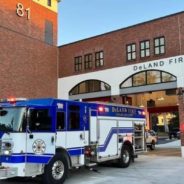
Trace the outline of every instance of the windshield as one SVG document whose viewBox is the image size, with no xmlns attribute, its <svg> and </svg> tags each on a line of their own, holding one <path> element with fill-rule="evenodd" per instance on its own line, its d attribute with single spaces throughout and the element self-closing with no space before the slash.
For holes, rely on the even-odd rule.
<svg viewBox="0 0 184 184">
<path fill-rule="evenodd" d="M 24 118 L 24 115 L 26 111 L 26 108 L 18 107 L 4 108 L 0 107 L 0 131 L 2 132 L 19 131 L 20 129 L 20 127 Z"/>
</svg>

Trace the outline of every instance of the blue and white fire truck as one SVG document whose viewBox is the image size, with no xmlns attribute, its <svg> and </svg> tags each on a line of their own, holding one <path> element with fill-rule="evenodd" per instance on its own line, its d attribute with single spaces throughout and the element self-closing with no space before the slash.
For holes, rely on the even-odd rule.
<svg viewBox="0 0 184 184">
<path fill-rule="evenodd" d="M 2 100 L 0 104 L 0 179 L 5 179 L 13 177 L 34 177 L 38 175 L 43 175 L 43 184 L 56 184 L 63 183 L 67 176 L 69 169 L 76 168 L 83 166 L 92 167 L 101 162 L 110 161 L 116 162 L 119 167 L 128 167 L 130 163 L 138 153 L 146 149 L 145 143 L 144 128 L 146 123 L 144 110 L 136 107 L 112 104 L 98 103 L 90 103 L 73 101 L 56 99 L 11 99 L 8 101 Z"/>
</svg>

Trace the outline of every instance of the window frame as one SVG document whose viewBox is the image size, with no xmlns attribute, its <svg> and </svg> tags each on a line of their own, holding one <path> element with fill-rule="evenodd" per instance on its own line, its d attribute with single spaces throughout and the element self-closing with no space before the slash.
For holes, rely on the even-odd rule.
<svg viewBox="0 0 184 184">
<path fill-rule="evenodd" d="M 95 52 L 95 68 L 99 68 L 104 66 L 104 51 L 100 50 L 102 51 Z M 101 56 L 102 53 L 102 58 Z"/>
<path fill-rule="evenodd" d="M 64 111 L 58 110 L 56 116 L 56 131 L 62 131 L 66 129 L 66 112 Z M 64 116 L 64 120 L 63 118 L 64 121 L 63 126 L 64 124 L 63 128 L 59 129 L 58 126 L 58 113 L 62 113 Z"/>
<path fill-rule="evenodd" d="M 140 41 L 140 58 L 145 58 L 150 57 L 150 40 L 142 40 L 144 41 Z M 142 48 L 142 44 L 144 44 L 144 48 Z M 147 55 L 147 51 L 149 51 L 149 55 Z M 147 43 L 146 45 L 147 41 L 149 45 L 148 46 L 147 48 Z M 142 51 L 144 54 L 144 56 L 142 56 Z"/>
<path fill-rule="evenodd" d="M 134 74 L 127 78 L 121 83 L 120 82 L 119 88 L 122 89 L 135 87 L 146 86 L 158 84 L 162 84 L 171 82 L 175 82 L 177 81 L 177 77 L 174 75 L 168 72 L 167 72 L 160 70 L 145 70 L 147 71 L 142 71 Z M 156 71 L 160 73 L 160 82 L 150 83 L 148 83 L 148 72 L 150 72 L 151 71 Z M 139 85 L 134 85 L 133 80 L 134 76 L 135 76 L 140 73 L 145 73 L 145 84 Z M 163 80 L 163 74 L 167 74 L 171 76 L 172 77 L 174 77 L 174 80 L 166 81 Z M 123 87 L 123 84 L 129 80 L 131 79 L 131 85 L 129 86 Z"/>
<path fill-rule="evenodd" d="M 78 105 L 77 105 L 72 104 L 68 105 L 68 116 L 69 114 L 68 119 L 68 125 L 67 130 L 70 131 L 80 131 L 81 129 L 81 125 L 80 121 L 81 117 L 80 112 L 81 107 Z M 76 123 L 77 127 L 76 128 L 72 128 L 72 123 L 74 122 Z M 77 117 L 77 121 L 76 118 L 75 121 L 73 121 L 72 116 L 73 115 L 78 115 L 78 117 L 76 116 L 75 118 Z M 71 109 L 71 107 L 74 108 L 72 107 L 76 107 L 79 109 Z"/>
<path fill-rule="evenodd" d="M 87 53 L 89 54 L 85 54 L 84 57 L 84 69 L 87 70 L 92 69 L 92 65 L 93 67 L 92 62 L 93 60 L 92 53 Z"/>
<path fill-rule="evenodd" d="M 52 5 L 52 0 L 47 0 L 47 6 L 51 7 Z"/>
<path fill-rule="evenodd" d="M 44 117 L 44 116 L 40 117 L 38 115 L 34 116 L 36 115 L 29 116 L 32 118 L 28 121 L 30 121 L 29 124 L 30 130 L 33 132 L 52 132 L 53 130 L 53 125 L 51 113 L 51 109 L 46 107 L 40 107 L 38 108 L 30 108 L 30 111 L 34 111 L 30 113 L 33 113 L 31 114 L 37 113 L 37 114 L 41 112 L 41 111 L 45 111 L 44 114 L 47 110 L 47 116 L 46 116 Z M 50 124 L 50 127 L 47 129 L 43 128 L 45 129 L 42 129 L 40 128 L 42 124 L 41 118 L 42 120 L 43 118 L 43 117 L 46 118 L 50 121 L 48 125 Z M 42 127 L 45 127 L 46 123 L 45 119 L 43 122 L 44 126 Z M 36 126 L 36 123 L 40 123 L 39 127 L 37 124 Z"/>
<path fill-rule="evenodd" d="M 79 72 L 82 71 L 82 56 L 77 56 L 75 57 L 74 58 L 74 70 L 75 72 Z"/>
<path fill-rule="evenodd" d="M 166 53 L 166 41 L 164 36 L 162 36 L 154 38 L 154 55 L 162 55 Z M 164 39 L 164 43 L 162 45 L 161 43 L 161 39 Z M 161 52 L 161 48 L 163 47 L 164 48 L 164 52 Z M 156 45 L 156 40 L 158 40 L 158 45 Z M 156 49 L 158 49 L 159 53 L 156 53 Z"/>
<path fill-rule="evenodd" d="M 136 53 L 137 48 L 136 47 L 136 43 L 135 42 L 133 43 L 127 44 L 126 47 L 126 58 L 128 62 L 131 61 L 135 61 L 137 58 L 137 51 Z M 135 46 L 135 50 L 133 50 L 133 46 Z M 135 58 L 133 58 L 133 56 L 135 53 Z M 129 54 L 131 56 L 129 60 Z M 129 52 L 129 48 L 130 46 L 130 50 Z"/>
<path fill-rule="evenodd" d="M 94 79 L 90 80 L 86 80 L 79 83 L 75 86 L 69 91 L 69 96 L 78 95 L 90 93 L 100 92 L 105 91 L 109 91 L 111 90 L 111 86 L 103 81 L 97 80 L 93 80 Z M 85 92 L 81 92 L 80 89 L 81 84 L 84 84 L 85 86 Z M 102 83 L 106 89 L 103 90 L 101 89 Z M 98 86 L 100 89 L 101 90 L 95 90 Z M 99 87 L 98 85 L 99 82 Z"/>
</svg>

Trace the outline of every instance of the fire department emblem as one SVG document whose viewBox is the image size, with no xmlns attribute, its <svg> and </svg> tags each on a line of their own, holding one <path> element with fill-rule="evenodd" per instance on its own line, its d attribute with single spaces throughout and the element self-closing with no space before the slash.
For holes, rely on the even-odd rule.
<svg viewBox="0 0 184 184">
<path fill-rule="evenodd" d="M 32 146 L 33 152 L 37 154 L 41 154 L 45 153 L 46 147 L 45 142 L 43 140 L 39 139 L 38 139 L 36 140 L 35 140 Z"/>
</svg>

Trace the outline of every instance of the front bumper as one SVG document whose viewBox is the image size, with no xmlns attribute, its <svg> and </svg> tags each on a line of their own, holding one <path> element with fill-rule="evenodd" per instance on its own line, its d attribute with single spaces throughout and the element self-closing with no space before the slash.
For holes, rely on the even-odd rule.
<svg viewBox="0 0 184 184">
<path fill-rule="evenodd" d="M 13 168 L 0 166 L 0 181 L 2 179 L 6 179 L 18 176 L 18 168 Z"/>
</svg>

